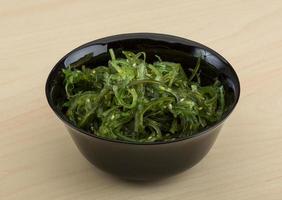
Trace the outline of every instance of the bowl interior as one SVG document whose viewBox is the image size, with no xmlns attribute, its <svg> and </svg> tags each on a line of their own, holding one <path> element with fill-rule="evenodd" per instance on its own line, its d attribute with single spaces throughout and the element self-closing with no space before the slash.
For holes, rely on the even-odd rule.
<svg viewBox="0 0 282 200">
<path fill-rule="evenodd" d="M 96 66 L 107 65 L 110 58 L 108 52 L 109 48 L 113 48 L 117 57 L 122 56 L 122 50 L 128 50 L 138 52 L 142 51 L 146 52 L 146 61 L 150 63 L 157 60 L 156 55 L 160 56 L 162 60 L 180 63 L 189 77 L 190 72 L 189 69 L 194 68 L 198 57 L 202 56 L 201 69 L 201 80 L 203 85 L 213 83 L 216 78 L 221 81 L 225 89 L 226 93 L 225 99 L 227 108 L 222 118 L 222 121 L 229 115 L 235 106 L 239 98 L 240 88 L 238 77 L 229 63 L 224 58 L 214 51 L 203 45 L 189 40 L 173 36 L 158 34 L 140 33 L 138 34 L 126 34 L 108 37 L 104 38 L 88 43 L 77 48 L 65 56 L 55 65 L 48 78 L 46 86 L 46 93 L 49 104 L 58 116 L 65 121 L 69 122 L 65 115 L 61 105 L 66 99 L 63 83 L 63 77 L 61 72 L 62 68 L 65 68 L 71 64 L 78 62 L 82 59 L 87 60 L 84 66 L 92 68 Z"/>
</svg>

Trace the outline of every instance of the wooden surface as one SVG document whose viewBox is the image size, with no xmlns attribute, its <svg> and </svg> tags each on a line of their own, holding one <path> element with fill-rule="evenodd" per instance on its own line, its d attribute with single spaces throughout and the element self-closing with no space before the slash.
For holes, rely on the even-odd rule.
<svg viewBox="0 0 282 200">
<path fill-rule="evenodd" d="M 216 0 L 204 1 L 184 1 L 179 0 L 169 1 L 160 0 L 116 1 L 99 0 L 95 1 L 55 0 L 26 0 L 0 1 L 0 200 L 26 199 L 31 200 L 47 199 L 66 200 L 76 199 L 129 200 L 133 199 L 168 200 L 182 199 L 237 200 L 282 200 L 282 18 L 282 0 L 254 1 L 236 0 L 220 1 Z M 78 151 L 63 125 L 56 117 L 47 104 L 44 92 L 44 86 L 48 73 L 56 62 L 65 54 L 77 46 L 100 37 L 127 32 L 161 32 L 180 36 L 201 42 L 221 53 L 235 68 L 241 80 L 242 94 L 237 108 L 227 121 L 216 143 L 204 160 L 192 169 L 174 177 L 156 183 L 131 183 L 115 179 L 91 166 Z"/>
</svg>

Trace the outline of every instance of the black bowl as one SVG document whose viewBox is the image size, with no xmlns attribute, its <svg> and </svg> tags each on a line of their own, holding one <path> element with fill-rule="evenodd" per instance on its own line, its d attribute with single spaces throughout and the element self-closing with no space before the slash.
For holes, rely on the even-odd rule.
<svg viewBox="0 0 282 200">
<path fill-rule="evenodd" d="M 75 49 L 62 58 L 55 66 L 50 73 L 46 85 L 46 94 L 48 102 L 51 107 L 56 114 L 64 123 L 81 153 L 92 163 L 97 167 L 109 173 L 125 179 L 138 180 L 151 180 L 163 178 L 183 171 L 193 166 L 197 163 L 205 156 L 212 146 L 215 141 L 224 121 L 234 109 L 238 101 L 240 93 L 240 86 L 238 78 L 235 72 L 229 63 L 220 55 L 211 49 L 203 45 L 193 41 L 178 37 L 169 35 L 150 33 L 132 33 L 130 34 L 124 34 L 107 37 L 90 42 Z M 227 110 L 220 121 L 192 136 L 175 140 L 170 142 L 138 143 L 113 140 L 102 138 L 90 133 L 76 127 L 67 119 L 62 110 L 60 105 L 65 99 L 65 94 L 62 82 L 61 70 L 70 64 L 77 61 L 86 55 L 91 54 L 92 56 L 86 64 L 90 66 L 96 65 L 106 64 L 109 59 L 108 49 L 114 48 L 117 55 L 123 50 L 145 51 L 147 55 L 147 61 L 155 60 L 155 55 L 159 55 L 164 60 L 181 63 L 187 73 L 188 66 L 194 67 L 196 62 L 196 57 L 203 56 L 202 69 L 202 81 L 206 84 L 210 83 L 216 77 L 223 83 L 226 93 Z"/>
</svg>

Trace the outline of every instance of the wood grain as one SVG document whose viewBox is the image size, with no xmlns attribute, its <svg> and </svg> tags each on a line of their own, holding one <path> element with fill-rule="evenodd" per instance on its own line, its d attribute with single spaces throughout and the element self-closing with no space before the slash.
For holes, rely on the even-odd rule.
<svg viewBox="0 0 282 200">
<path fill-rule="evenodd" d="M 56 0 L 18 0 L 8 1 L 0 0 L 0 152 L 0 200 L 37 199 L 54 199 L 58 200 L 85 199 L 97 199 L 102 200 L 115 199 L 125 200 L 137 199 L 168 200 L 172 199 L 247 200 L 282 200 L 282 194 L 282 55 L 282 2 L 278 0 L 255 0 L 251 1 L 239 0 L 220 1 L 214 0 L 183 1 L 179 0 L 170 1 L 156 0 L 129 1 L 99 0 L 94 1 Z M 204 43 L 219 52 L 233 64 L 241 80 L 242 94 L 238 107 L 226 123 L 214 147 L 202 162 L 190 170 L 164 181 L 152 183 L 130 183 L 115 179 L 91 166 L 78 151 L 61 123 L 48 107 L 44 93 L 44 84 L 50 69 L 62 56 L 72 49 L 84 43 L 100 37 L 127 32 L 159 32 L 181 36 Z"/>
</svg>

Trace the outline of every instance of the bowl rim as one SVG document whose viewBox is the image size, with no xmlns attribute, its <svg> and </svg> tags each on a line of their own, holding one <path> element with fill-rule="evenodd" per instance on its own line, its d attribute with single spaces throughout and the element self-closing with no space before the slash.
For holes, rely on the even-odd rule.
<svg viewBox="0 0 282 200">
<path fill-rule="evenodd" d="M 143 32 L 136 33 L 127 33 L 119 34 L 108 36 L 91 41 L 81 45 L 75 48 L 68 53 L 64 56 L 57 62 L 49 73 L 45 85 L 45 94 L 49 105 L 53 111 L 57 116 L 64 124 L 82 134 L 105 141 L 109 142 L 125 144 L 138 145 L 157 145 L 173 143 L 180 142 L 185 140 L 194 139 L 202 136 L 210 132 L 223 124 L 224 121 L 228 118 L 235 108 L 239 101 L 241 88 L 240 87 L 240 81 L 237 74 L 231 64 L 222 56 L 214 50 L 200 43 L 181 37 L 168 34 L 159 33 Z M 59 112 L 51 99 L 51 96 L 48 89 L 49 83 L 53 80 L 52 75 L 64 60 L 73 53 L 86 47 L 97 44 L 102 43 L 108 43 L 116 41 L 127 40 L 129 39 L 141 39 L 158 40 L 163 42 L 172 43 L 178 43 L 184 45 L 192 46 L 196 46 L 205 50 L 212 54 L 222 61 L 229 67 L 235 78 L 235 84 L 238 88 L 237 95 L 234 95 L 235 99 L 233 104 L 222 118 L 222 119 L 218 121 L 212 125 L 200 131 L 193 135 L 180 138 L 170 141 L 144 142 L 137 142 L 118 140 L 106 138 L 90 133 L 72 124 L 63 114 Z"/>
</svg>

